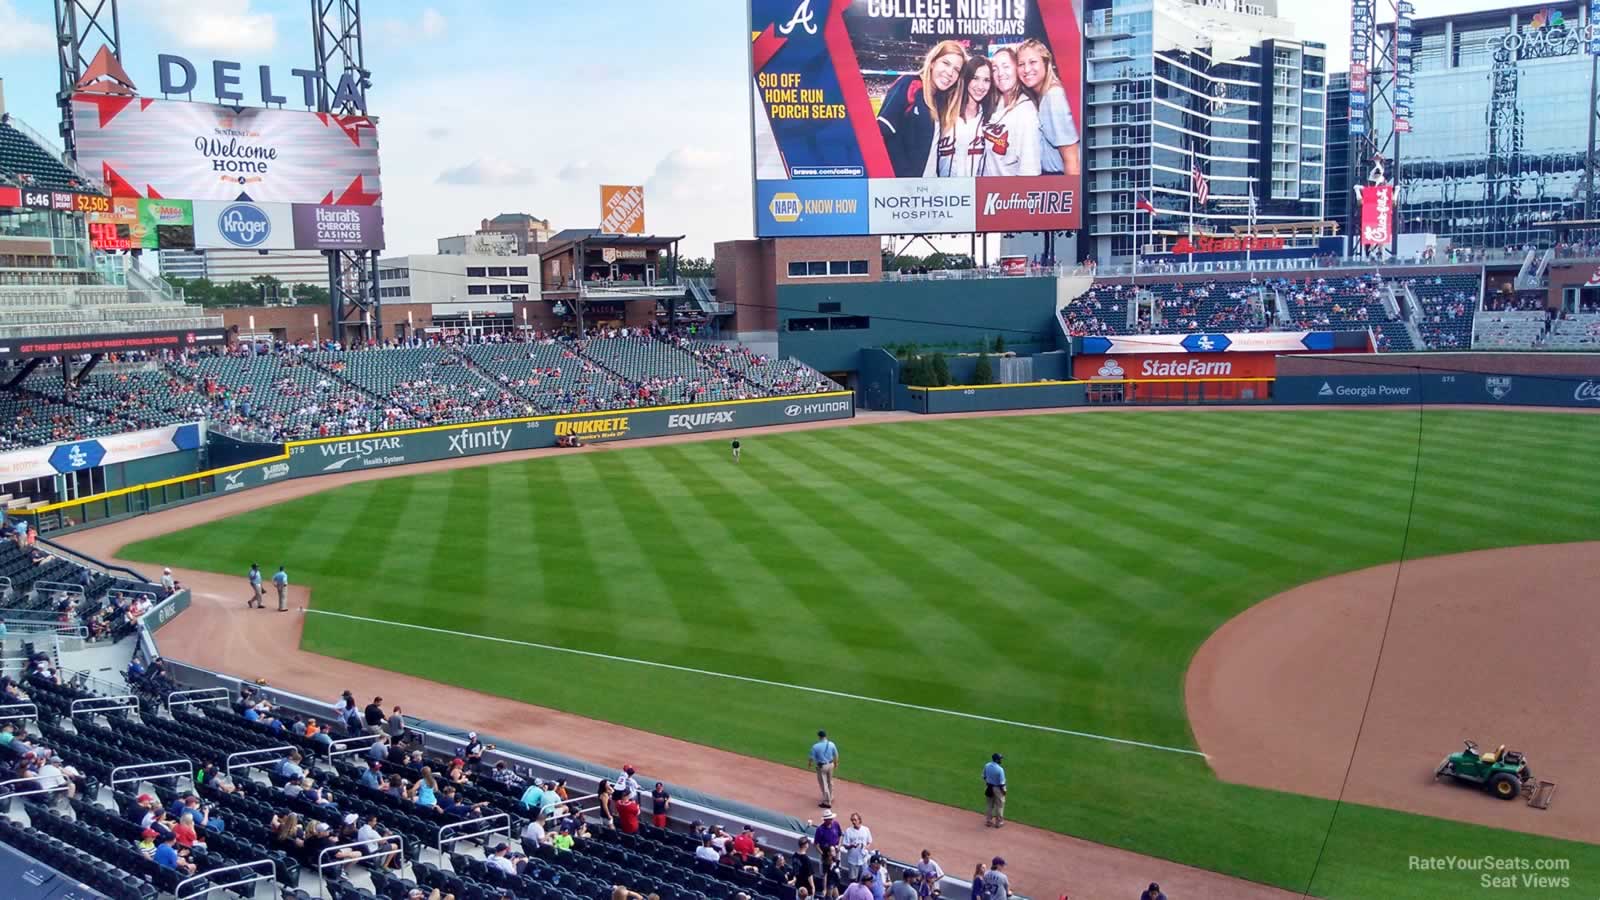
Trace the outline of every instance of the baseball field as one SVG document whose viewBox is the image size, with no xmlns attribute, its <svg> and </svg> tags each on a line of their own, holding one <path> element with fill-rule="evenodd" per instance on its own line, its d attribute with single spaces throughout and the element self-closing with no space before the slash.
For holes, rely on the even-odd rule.
<svg viewBox="0 0 1600 900">
<path fill-rule="evenodd" d="M 979 809 L 978 771 L 991 751 L 1006 753 L 1013 820 L 1317 896 L 1389 898 L 1475 895 L 1476 875 L 1444 880 L 1418 868 L 1416 858 L 1564 860 L 1565 887 L 1532 896 L 1600 896 L 1600 845 L 1534 834 L 1516 818 L 1497 828 L 1292 793 L 1221 781 L 1200 752 L 1184 698 L 1188 665 L 1213 632 L 1257 603 L 1308 582 L 1389 562 L 1503 547 L 1600 539 L 1600 416 L 1415 409 L 1388 411 L 1146 413 L 1029 416 L 901 423 L 745 437 L 742 462 L 731 462 L 725 440 L 581 453 L 349 485 L 128 546 L 122 558 L 239 575 L 255 560 L 270 572 L 281 562 L 314 593 L 317 612 L 305 620 L 305 649 L 799 766 L 815 728 L 826 726 L 843 751 L 840 776 L 967 809 Z M 1394 777 L 1415 781 L 1428 777 L 1436 756 Z"/>
</svg>

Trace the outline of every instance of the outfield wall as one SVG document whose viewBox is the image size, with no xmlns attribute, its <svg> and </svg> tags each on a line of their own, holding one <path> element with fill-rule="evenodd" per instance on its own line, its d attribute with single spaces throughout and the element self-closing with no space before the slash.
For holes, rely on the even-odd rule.
<svg viewBox="0 0 1600 900">
<path fill-rule="evenodd" d="M 42 533 L 80 527 L 290 479 L 454 458 L 555 447 L 560 438 L 573 437 L 585 444 L 680 434 L 695 434 L 852 418 L 855 413 L 854 396 L 849 390 L 797 396 L 705 403 L 655 408 L 552 415 L 299 441 L 280 445 L 277 455 L 98 494 L 92 497 L 26 509 Z"/>
<path fill-rule="evenodd" d="M 1286 356 L 1278 358 L 1274 396 L 1281 403 L 1320 405 L 1474 404 L 1600 409 L 1600 354 L 1539 352 L 1505 353 L 1423 353 L 1328 356 Z"/>
<path fill-rule="evenodd" d="M 1086 389 L 1084 382 L 1045 382 L 1020 385 L 955 386 L 938 388 L 907 387 L 911 411 L 926 414 L 933 414 L 1001 410 L 1014 410 L 1085 405 Z"/>
</svg>

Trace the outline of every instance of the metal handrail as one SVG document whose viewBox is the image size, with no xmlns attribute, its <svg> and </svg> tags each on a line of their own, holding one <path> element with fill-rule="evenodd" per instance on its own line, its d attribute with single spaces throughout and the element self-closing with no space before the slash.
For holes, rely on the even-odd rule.
<svg viewBox="0 0 1600 900">
<path fill-rule="evenodd" d="M 252 862 L 219 867 L 187 878 L 179 882 L 173 891 L 177 900 L 191 900 L 209 895 L 213 891 L 240 887 L 265 881 L 270 881 L 276 878 L 276 865 L 272 860 L 263 858 Z M 211 883 L 218 873 L 256 869 L 264 865 L 267 870 L 264 874 L 220 884 Z M 208 882 L 202 891 L 186 895 L 185 887 L 195 882 Z"/>
<path fill-rule="evenodd" d="M 444 845 L 502 832 L 506 834 L 508 842 L 512 836 L 513 821 L 510 815 L 504 812 L 447 824 L 440 827 L 436 836 L 436 849 L 442 857 L 444 853 Z M 504 820 L 503 825 L 466 834 L 453 835 L 447 839 L 445 833 L 466 826 Z"/>
<path fill-rule="evenodd" d="M 231 774 L 235 768 L 246 768 L 264 765 L 271 762 L 281 761 L 289 752 L 293 752 L 295 748 L 288 745 L 274 747 L 253 749 L 229 754 L 225 759 L 224 769 Z M 283 754 L 278 756 L 243 762 L 236 762 L 236 758 L 266 753 Z"/>
<path fill-rule="evenodd" d="M 348 865 L 370 859 L 391 857 L 398 852 L 404 857 L 406 846 L 405 835 L 393 834 L 379 838 L 379 841 L 400 841 L 400 850 L 388 849 L 372 853 L 363 853 L 354 858 L 325 862 L 327 854 L 341 850 L 364 847 L 373 841 L 360 841 L 327 847 L 320 851 L 317 863 L 319 882 L 318 896 L 321 897 L 326 884 L 325 870 L 331 867 Z"/>
<path fill-rule="evenodd" d="M 38 708 L 36 704 L 29 702 L 24 703 L 0 704 L 0 722 L 9 721 L 24 721 L 38 718 Z M 31 713 L 22 713 L 10 714 L 5 711 L 24 708 L 31 710 Z"/>
<path fill-rule="evenodd" d="M 8 794 L 0 794 L 0 800 L 8 800 L 23 797 L 58 793 L 66 791 L 66 785 L 53 788 L 43 788 L 27 791 L 20 791 Z M 37 783 L 37 778 L 17 778 L 0 782 L 0 788 L 21 783 Z"/>
<path fill-rule="evenodd" d="M 331 764 L 335 756 L 340 756 L 364 753 L 384 735 L 375 733 L 374 735 L 360 735 L 335 741 L 329 744 L 326 759 Z M 365 742 L 356 747 L 346 747 L 353 742 Z"/>
<path fill-rule="evenodd" d="M 33 584 L 33 589 L 36 597 L 43 591 L 56 591 L 71 594 L 75 593 L 79 598 L 86 598 L 86 593 L 81 585 L 63 582 L 45 581 L 40 581 Z"/>
<path fill-rule="evenodd" d="M 121 784 L 137 783 L 143 781 L 154 781 L 172 778 L 192 777 L 195 770 L 192 760 L 187 758 L 180 758 L 171 760 L 118 766 L 112 769 L 108 783 L 113 786 Z M 182 770 L 152 775 L 135 775 L 131 777 L 118 778 L 118 773 L 139 770 L 163 768 L 182 765 Z"/>
<path fill-rule="evenodd" d="M 167 694 L 165 704 L 169 710 L 174 707 L 210 703 L 220 701 L 227 702 L 231 701 L 231 692 L 226 688 L 220 687 L 173 691 Z M 184 696 L 183 700 L 174 700 L 174 697 Z"/>
<path fill-rule="evenodd" d="M 77 715 L 86 713 L 91 714 L 124 710 L 133 710 L 138 708 L 138 699 L 133 694 L 110 696 L 99 696 L 72 700 L 69 709 L 69 718 L 75 719 Z"/>
</svg>

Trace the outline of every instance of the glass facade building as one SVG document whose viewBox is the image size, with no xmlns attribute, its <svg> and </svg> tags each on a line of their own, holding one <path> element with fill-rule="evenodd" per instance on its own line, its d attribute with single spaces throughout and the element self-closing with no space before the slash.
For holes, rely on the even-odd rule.
<svg viewBox="0 0 1600 900">
<path fill-rule="evenodd" d="M 1402 233 L 1433 233 L 1457 246 L 1504 247 L 1555 242 L 1572 233 L 1583 219 L 1592 67 L 1583 36 L 1587 3 L 1570 2 L 1517 7 L 1415 21 L 1413 50 L 1415 83 L 1410 132 L 1398 135 L 1399 213 Z M 1393 119 L 1378 114 L 1372 124 L 1378 147 L 1389 146 Z"/>
<path fill-rule="evenodd" d="M 1277 17 L 1275 0 L 1206 0 L 1090 0 L 1086 3 L 1087 211 L 1087 251 L 1103 262 L 1132 256 L 1136 239 L 1147 252 L 1159 252 L 1187 233 L 1231 234 L 1247 224 L 1249 198 L 1254 194 L 1261 225 L 1323 220 L 1327 98 L 1325 50 L 1321 44 L 1295 40 L 1292 23 Z M 1190 173 L 1195 166 L 1209 179 L 1209 200 L 1199 204 Z M 1158 211 L 1153 218 L 1135 210 L 1138 197 L 1147 196 Z"/>
<path fill-rule="evenodd" d="M 1326 218 L 1339 224 L 1340 233 L 1351 234 L 1357 226 L 1350 216 L 1357 211 L 1353 193 L 1351 144 L 1348 130 L 1349 118 L 1349 76 L 1346 71 L 1330 75 L 1328 86 L 1327 152 L 1326 157 L 1324 201 Z"/>
</svg>

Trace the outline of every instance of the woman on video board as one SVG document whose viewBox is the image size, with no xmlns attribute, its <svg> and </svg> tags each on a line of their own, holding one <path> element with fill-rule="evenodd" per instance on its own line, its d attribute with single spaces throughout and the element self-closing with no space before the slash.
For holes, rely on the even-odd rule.
<svg viewBox="0 0 1600 900">
<path fill-rule="evenodd" d="M 943 130 L 953 131 L 962 102 L 961 76 L 966 60 L 965 49 L 955 41 L 945 40 L 934 46 L 926 56 L 919 73 L 902 76 L 891 85 L 885 97 L 877 119 L 896 177 L 922 177 L 937 170 L 937 142 Z"/>
<path fill-rule="evenodd" d="M 985 176 L 1020 176 L 1040 174 L 1039 121 L 1035 104 L 1031 96 L 1024 90 L 1019 77 L 1016 51 L 1010 48 L 1001 48 L 992 55 L 993 93 L 996 105 L 983 129 L 984 153 L 978 174 Z"/>
<path fill-rule="evenodd" d="M 1053 56 L 1047 47 L 1036 39 L 1029 39 L 1020 46 L 1017 53 L 1020 80 L 1037 105 L 1039 124 L 1038 140 L 1041 169 L 1044 174 L 1065 174 L 1075 176 L 1081 172 L 1080 135 L 1064 90 L 1053 66 Z"/>
<path fill-rule="evenodd" d="M 938 147 L 938 177 L 971 177 L 979 174 L 985 151 L 983 131 L 996 105 L 991 61 L 983 56 L 974 56 L 967 61 L 961 78 L 963 103 L 952 133 L 941 135 Z"/>
</svg>

